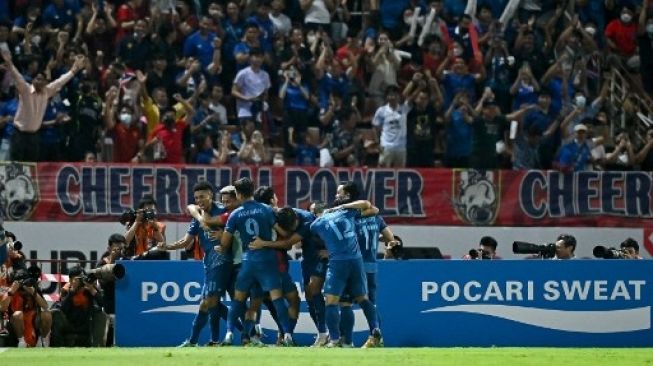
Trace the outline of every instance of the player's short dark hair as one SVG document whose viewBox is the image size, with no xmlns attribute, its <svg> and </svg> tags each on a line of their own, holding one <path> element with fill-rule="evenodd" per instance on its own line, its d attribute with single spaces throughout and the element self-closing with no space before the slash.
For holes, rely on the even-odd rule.
<svg viewBox="0 0 653 366">
<path fill-rule="evenodd" d="M 346 181 L 348 182 L 341 183 L 343 187 L 343 190 L 348 194 L 351 201 L 358 200 L 360 195 L 360 190 L 358 186 L 355 182 L 351 181 Z"/>
<path fill-rule="evenodd" d="M 498 245 L 497 241 L 492 237 L 490 236 L 483 236 L 480 241 L 480 245 L 485 246 L 491 246 L 495 251 Z"/>
<path fill-rule="evenodd" d="M 272 187 L 266 186 L 259 186 L 254 192 L 253 197 L 255 201 L 266 204 L 270 205 L 274 197 L 274 191 Z"/>
<path fill-rule="evenodd" d="M 572 252 L 574 252 L 575 251 L 577 242 L 575 237 L 573 235 L 567 234 L 560 234 L 557 239 L 558 242 L 558 240 L 562 240 L 565 246 L 568 247 L 572 247 Z"/>
<path fill-rule="evenodd" d="M 633 248 L 638 254 L 639 250 L 639 246 L 638 242 L 634 239 L 629 237 L 620 244 L 620 248 L 622 249 L 629 248 Z"/>
<path fill-rule="evenodd" d="M 214 192 L 214 188 L 212 184 L 207 181 L 198 181 L 193 187 L 193 192 L 196 192 L 206 190 L 211 192 L 212 193 Z"/>
<path fill-rule="evenodd" d="M 294 232 L 296 228 L 295 226 L 297 222 L 297 216 L 293 208 L 287 206 L 280 209 L 276 212 L 276 221 L 279 226 L 283 229 L 290 232 Z"/>
<path fill-rule="evenodd" d="M 237 192 L 243 196 L 248 198 L 253 196 L 254 189 L 254 185 L 250 178 L 244 177 L 239 179 L 234 182 L 234 188 L 235 186 Z"/>
<path fill-rule="evenodd" d="M 316 215 L 318 215 L 322 213 L 327 207 L 326 203 L 325 203 L 321 201 L 316 201 L 311 203 L 313 206 L 313 213 Z"/>
<path fill-rule="evenodd" d="M 114 243 L 126 243 L 126 239 L 123 235 L 118 233 L 113 233 L 108 239 L 108 245 L 110 246 Z"/>
<path fill-rule="evenodd" d="M 154 205 L 156 208 L 157 204 L 156 201 L 153 195 L 149 194 L 145 195 L 139 200 L 138 207 L 140 209 L 142 209 L 147 205 Z"/>
</svg>

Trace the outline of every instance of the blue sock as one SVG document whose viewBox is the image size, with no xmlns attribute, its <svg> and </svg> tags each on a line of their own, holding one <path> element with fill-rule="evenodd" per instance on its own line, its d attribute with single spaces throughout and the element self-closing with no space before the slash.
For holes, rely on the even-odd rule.
<svg viewBox="0 0 653 366">
<path fill-rule="evenodd" d="M 367 319 L 369 327 L 371 332 L 378 327 L 376 307 L 367 299 L 359 303 L 359 304 L 363 311 Z"/>
<path fill-rule="evenodd" d="M 353 341 L 353 329 L 355 321 L 355 318 L 352 306 L 340 306 L 340 329 L 341 335 L 343 339 L 343 343 L 351 344 Z"/>
<path fill-rule="evenodd" d="M 283 329 L 282 325 L 280 323 L 274 303 L 268 298 L 267 298 L 263 300 L 263 303 L 269 311 L 271 317 L 272 317 L 276 324 L 279 332 L 284 332 Z"/>
<path fill-rule="evenodd" d="M 228 317 L 229 308 L 221 302 L 218 302 L 217 307 L 216 306 L 217 310 L 218 316 L 226 321 L 227 321 Z"/>
<path fill-rule="evenodd" d="M 246 306 L 245 302 L 243 301 L 232 300 L 228 315 L 227 329 L 232 332 L 237 322 L 241 322 L 238 320 L 243 316 L 245 312 Z"/>
<path fill-rule="evenodd" d="M 289 317 L 289 321 L 290 331 L 291 334 L 295 332 L 294 331 L 298 321 L 298 319 L 296 318 Z"/>
<path fill-rule="evenodd" d="M 192 324 L 191 334 L 189 340 L 189 342 L 193 344 L 197 344 L 199 338 L 199 334 L 206 324 L 208 319 L 208 312 L 198 311 L 198 312 Z"/>
<path fill-rule="evenodd" d="M 381 322 L 380 313 L 378 309 L 378 306 L 377 308 L 375 304 L 376 309 L 377 319 L 377 325 L 380 329 L 381 327 Z"/>
<path fill-rule="evenodd" d="M 317 328 L 318 323 L 315 311 L 315 306 L 314 302 L 312 298 L 310 299 L 307 298 L 306 300 L 309 314 L 311 318 L 316 326 Z"/>
<path fill-rule="evenodd" d="M 313 297 L 313 301 L 315 308 L 315 312 L 317 320 L 317 324 L 318 332 L 323 333 L 327 333 L 326 319 L 325 302 L 324 298 L 322 294 L 318 294 Z"/>
<path fill-rule="evenodd" d="M 255 324 L 255 320 L 246 319 L 243 325 L 243 330 L 242 334 L 248 336 L 245 338 L 249 338 L 253 333 L 252 334 Z"/>
<path fill-rule="evenodd" d="M 282 329 L 284 333 L 292 334 L 292 331 L 290 325 L 288 314 L 288 309 L 283 298 L 279 298 L 272 301 L 273 304 L 276 311 L 278 320 Z"/>
<path fill-rule="evenodd" d="M 219 305 L 209 308 L 209 321 L 210 331 L 211 335 L 210 340 L 217 343 L 220 339 L 220 322 L 221 316 L 220 307 L 221 303 L 217 304 Z"/>
<path fill-rule="evenodd" d="M 336 341 L 340 339 L 340 315 L 339 306 L 336 304 L 332 305 L 325 305 L 325 316 L 330 336 L 332 341 Z"/>
</svg>

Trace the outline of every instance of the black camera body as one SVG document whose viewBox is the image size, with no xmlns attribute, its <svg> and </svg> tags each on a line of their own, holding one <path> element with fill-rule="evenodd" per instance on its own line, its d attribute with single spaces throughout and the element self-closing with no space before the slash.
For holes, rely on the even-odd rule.
<svg viewBox="0 0 653 366">
<path fill-rule="evenodd" d="M 612 247 L 599 246 L 594 247 L 593 251 L 593 255 L 597 258 L 608 259 L 626 259 L 628 258 L 624 250 L 619 249 Z"/>
<path fill-rule="evenodd" d="M 468 253 L 471 259 L 475 259 L 488 260 L 492 259 L 491 254 L 491 253 L 485 250 L 481 249 L 471 249 Z"/>
<path fill-rule="evenodd" d="M 391 247 L 388 249 L 391 254 L 392 254 L 393 258 L 400 259 L 404 257 L 404 249 L 403 244 L 399 242 L 395 245 Z"/>
<path fill-rule="evenodd" d="M 555 257 L 556 253 L 556 247 L 555 243 L 551 243 L 540 245 L 526 242 L 516 241 L 513 244 L 513 253 L 518 254 L 535 254 L 543 258 L 551 258 Z"/>
<path fill-rule="evenodd" d="M 156 219 L 156 214 L 154 210 L 149 209 L 147 210 L 142 210 L 143 214 L 143 219 L 147 221 L 152 221 Z"/>
<path fill-rule="evenodd" d="M 141 209 L 137 210 L 130 209 L 122 213 L 119 222 L 123 225 L 130 224 L 130 225 L 134 223 L 136 219 L 137 213 L 142 213 L 144 221 L 151 221 L 156 219 L 156 211 L 149 209 L 144 209 L 146 210 Z"/>
<path fill-rule="evenodd" d="M 35 287 L 37 286 L 41 276 L 41 269 L 37 266 L 32 266 L 24 270 L 23 268 L 16 270 L 12 277 L 12 281 L 19 283 L 23 287 Z"/>
</svg>

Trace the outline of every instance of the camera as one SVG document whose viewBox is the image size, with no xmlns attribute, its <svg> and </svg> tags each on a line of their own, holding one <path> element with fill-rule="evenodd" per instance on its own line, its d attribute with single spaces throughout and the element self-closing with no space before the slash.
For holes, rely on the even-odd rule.
<svg viewBox="0 0 653 366">
<path fill-rule="evenodd" d="M 551 258 L 555 257 L 556 253 L 556 247 L 555 243 L 550 243 L 542 245 L 535 244 L 526 242 L 516 241 L 513 244 L 513 253 L 518 254 L 535 254 L 543 258 Z"/>
<path fill-rule="evenodd" d="M 393 257 L 398 259 L 403 258 L 404 254 L 404 249 L 402 244 L 400 243 L 390 248 L 389 249 L 389 250 L 392 254 Z"/>
<path fill-rule="evenodd" d="M 22 242 L 20 241 L 14 241 L 16 242 L 11 242 L 7 244 L 7 248 L 10 250 L 14 251 L 18 251 L 22 250 L 23 246 Z"/>
<path fill-rule="evenodd" d="M 491 253 L 485 250 L 481 249 L 470 249 L 468 253 L 471 259 L 478 259 L 487 260 L 492 259 L 491 254 Z"/>
<path fill-rule="evenodd" d="M 101 282 L 111 282 L 117 279 L 122 279 L 125 275 L 125 266 L 119 263 L 115 263 L 113 264 L 106 264 L 102 266 L 89 271 L 83 276 L 81 278 L 84 283 L 92 283 L 97 280 Z"/>
<path fill-rule="evenodd" d="M 155 211 L 150 209 L 145 209 L 147 210 L 142 210 L 143 214 L 143 219 L 147 221 L 152 221 L 156 219 L 156 215 Z"/>
<path fill-rule="evenodd" d="M 597 258 L 608 259 L 624 259 L 629 258 L 623 250 L 612 247 L 598 246 L 594 247 L 593 251 L 593 255 Z"/>
<path fill-rule="evenodd" d="M 12 277 L 12 281 L 19 283 L 23 287 L 36 287 L 40 279 L 41 275 L 41 269 L 37 266 L 32 266 L 26 269 L 21 268 L 15 271 Z"/>
<path fill-rule="evenodd" d="M 142 210 L 141 209 L 137 210 L 130 209 L 122 213 L 119 221 L 122 225 L 131 224 L 136 220 L 136 215 L 139 213 L 143 213 L 143 219 L 147 221 L 155 220 L 156 216 L 155 211 L 150 209 Z"/>
</svg>

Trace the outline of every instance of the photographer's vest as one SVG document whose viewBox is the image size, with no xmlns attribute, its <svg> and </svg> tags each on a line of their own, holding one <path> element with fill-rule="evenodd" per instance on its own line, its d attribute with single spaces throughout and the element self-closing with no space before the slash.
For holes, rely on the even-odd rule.
<svg viewBox="0 0 653 366">
<path fill-rule="evenodd" d="M 144 226 L 140 226 L 137 230 L 135 234 L 136 245 L 134 254 L 137 256 L 142 254 L 147 251 L 153 246 L 157 244 L 154 239 L 154 229 L 149 225 Z M 158 230 L 165 236 L 165 224 L 158 223 Z"/>
<path fill-rule="evenodd" d="M 23 314 L 24 338 L 27 345 L 34 347 L 37 341 L 35 322 L 37 313 L 37 305 L 35 299 L 30 297 L 26 302 L 21 294 L 17 293 L 11 298 L 10 309 L 10 313 L 17 311 L 21 311 Z"/>
</svg>

